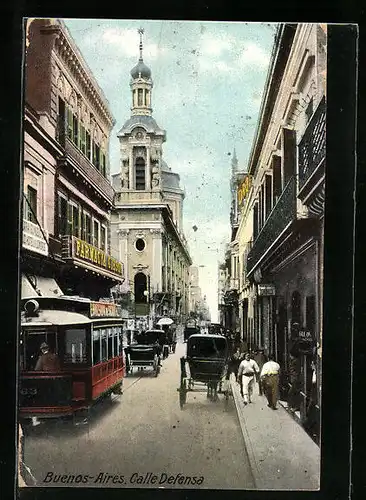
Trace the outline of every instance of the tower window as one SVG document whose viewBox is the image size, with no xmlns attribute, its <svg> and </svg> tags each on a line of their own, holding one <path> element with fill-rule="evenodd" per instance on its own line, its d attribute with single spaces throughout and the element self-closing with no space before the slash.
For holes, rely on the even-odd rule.
<svg viewBox="0 0 366 500">
<path fill-rule="evenodd" d="M 145 162 L 143 158 L 138 158 L 137 157 L 135 166 L 136 182 L 136 190 L 145 190 Z"/>
<path fill-rule="evenodd" d="M 143 91 L 142 89 L 138 89 L 138 106 L 142 106 L 143 104 Z"/>
</svg>

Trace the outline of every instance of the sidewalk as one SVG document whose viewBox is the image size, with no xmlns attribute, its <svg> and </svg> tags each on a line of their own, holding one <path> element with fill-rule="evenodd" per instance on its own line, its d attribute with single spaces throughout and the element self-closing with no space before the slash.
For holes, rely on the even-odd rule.
<svg viewBox="0 0 366 500">
<path fill-rule="evenodd" d="M 258 395 L 258 385 L 255 384 L 252 403 L 245 406 L 240 393 L 239 385 L 232 379 L 231 383 L 233 395 L 244 439 L 257 489 L 266 490 L 318 490 L 320 485 L 320 449 L 302 428 L 287 412 L 279 403 L 277 412 L 268 407 L 266 397 Z"/>
</svg>

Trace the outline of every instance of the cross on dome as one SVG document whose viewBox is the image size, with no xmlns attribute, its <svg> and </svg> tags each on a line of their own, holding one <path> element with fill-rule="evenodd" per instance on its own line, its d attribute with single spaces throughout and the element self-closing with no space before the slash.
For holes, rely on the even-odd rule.
<svg viewBox="0 0 366 500">
<path fill-rule="evenodd" d="M 137 31 L 140 36 L 139 49 L 139 57 L 138 64 L 132 69 L 131 74 L 132 78 L 135 79 L 142 78 L 147 79 L 147 80 L 151 78 L 151 70 L 144 64 L 143 59 L 143 39 L 144 29 L 140 27 Z"/>
<path fill-rule="evenodd" d="M 139 60 L 143 60 L 142 56 L 143 46 L 143 39 L 144 29 L 139 27 L 138 32 L 140 36 L 139 51 L 140 49 L 140 56 Z"/>
</svg>

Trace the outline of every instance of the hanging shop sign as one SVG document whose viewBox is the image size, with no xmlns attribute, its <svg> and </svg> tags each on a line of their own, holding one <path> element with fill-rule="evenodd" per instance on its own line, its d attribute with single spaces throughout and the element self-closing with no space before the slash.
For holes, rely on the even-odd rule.
<svg viewBox="0 0 366 500">
<path fill-rule="evenodd" d="M 274 285 L 268 285 L 262 284 L 264 285 L 258 285 L 258 295 L 261 296 L 274 296 L 275 294 L 275 289 Z"/>
<path fill-rule="evenodd" d="M 295 339 L 294 350 L 298 352 L 297 353 L 305 355 L 309 355 L 313 354 L 313 352 L 315 345 L 313 336 L 311 331 L 306 329 L 299 329 L 298 332 L 296 340 Z"/>
<path fill-rule="evenodd" d="M 42 255 L 48 256 L 48 235 L 47 231 L 43 230 L 43 233 L 38 225 L 24 219 L 23 222 L 23 227 L 22 244 L 23 248 Z"/>
<path fill-rule="evenodd" d="M 244 202 L 249 192 L 251 185 L 251 176 L 247 174 L 244 178 L 239 187 L 237 191 L 238 201 L 239 206 Z"/>
<path fill-rule="evenodd" d="M 91 302 L 90 305 L 90 317 L 92 318 L 103 317 L 114 317 L 118 316 L 118 312 L 117 305 L 113 303 L 95 302 Z"/>
<path fill-rule="evenodd" d="M 120 276 L 123 276 L 123 264 L 116 259 L 107 254 L 103 251 L 84 241 L 78 238 L 73 236 L 72 253 L 72 257 L 91 263 L 102 269 L 105 269 Z"/>
</svg>

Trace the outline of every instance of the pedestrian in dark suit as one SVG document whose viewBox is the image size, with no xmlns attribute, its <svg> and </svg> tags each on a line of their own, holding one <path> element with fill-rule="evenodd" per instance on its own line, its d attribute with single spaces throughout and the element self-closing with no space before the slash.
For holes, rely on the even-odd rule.
<svg viewBox="0 0 366 500">
<path fill-rule="evenodd" d="M 259 349 L 254 356 L 253 360 L 254 359 L 259 367 L 260 372 L 261 371 L 263 366 L 266 361 L 266 357 L 265 357 L 263 349 Z M 259 395 L 263 395 L 263 388 L 261 380 L 259 376 L 258 379 Z"/>
</svg>

